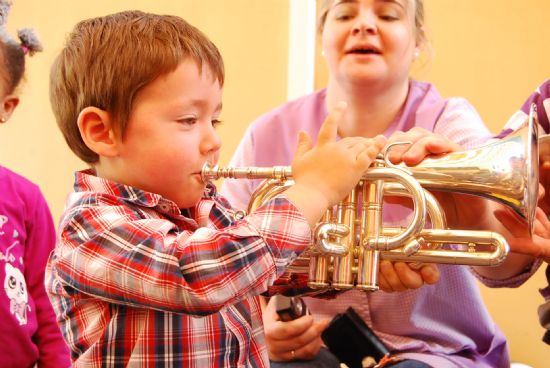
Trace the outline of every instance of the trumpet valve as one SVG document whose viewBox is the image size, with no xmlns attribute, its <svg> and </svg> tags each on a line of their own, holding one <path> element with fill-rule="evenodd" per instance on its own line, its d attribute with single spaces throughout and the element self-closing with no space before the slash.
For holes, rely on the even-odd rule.
<svg viewBox="0 0 550 368">
<path fill-rule="evenodd" d="M 316 256 L 310 256 L 310 264 L 308 282 L 308 286 L 312 289 L 318 290 L 319 289 L 325 289 L 330 286 L 328 278 L 328 270 L 330 263 L 329 256 L 318 255 Z"/>
</svg>

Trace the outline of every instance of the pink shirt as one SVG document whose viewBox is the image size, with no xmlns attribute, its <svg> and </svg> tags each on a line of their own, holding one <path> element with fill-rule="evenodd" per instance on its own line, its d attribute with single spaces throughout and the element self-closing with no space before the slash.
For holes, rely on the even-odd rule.
<svg viewBox="0 0 550 368">
<path fill-rule="evenodd" d="M 420 360 L 435 367 L 509 367 L 508 349 L 505 337 L 492 320 L 484 305 L 474 277 L 469 267 L 440 265 L 441 279 L 436 285 L 425 286 L 419 289 L 398 293 L 348 291 L 329 301 L 306 297 L 308 305 L 317 318 L 331 318 L 337 313 L 343 313 L 351 304 L 391 350 L 400 352 L 401 357 Z M 231 162 L 230 166 L 269 166 L 290 164 L 295 151 L 298 132 L 303 129 L 315 138 L 319 128 L 327 115 L 325 104 L 325 89 L 285 104 L 265 114 L 252 123 L 241 142 Z M 431 84 L 412 81 L 406 103 L 397 118 L 386 130 L 385 135 L 389 136 L 396 131 L 407 131 L 416 125 L 446 136 L 467 149 L 484 143 L 491 135 L 474 108 L 463 98 L 443 99 Z M 225 180 L 221 191 L 231 202 L 234 207 L 246 209 L 248 200 L 259 181 L 237 180 Z M 385 222 L 401 221 L 408 215 L 404 209 L 396 207 L 385 213 Z M 513 279 L 498 282 L 498 287 L 521 284 L 535 269 L 528 272 Z M 481 280 L 493 287 L 497 284 L 490 280 Z"/>
<path fill-rule="evenodd" d="M 55 245 L 55 228 L 48 206 L 38 186 L 21 176 L 0 165 L 0 281 L 3 287 L 0 293 L 0 367 L 7 367 L 65 368 L 70 366 L 69 350 L 64 341 L 56 321 L 56 316 L 48 298 L 44 284 L 44 272 L 49 255 Z"/>
</svg>

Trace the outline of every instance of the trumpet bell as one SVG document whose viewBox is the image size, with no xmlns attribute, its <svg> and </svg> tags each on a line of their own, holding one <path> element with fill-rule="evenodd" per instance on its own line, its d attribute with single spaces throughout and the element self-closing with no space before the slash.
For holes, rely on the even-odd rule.
<svg viewBox="0 0 550 368">
<path fill-rule="evenodd" d="M 441 157 L 427 158 L 416 166 L 412 167 L 405 166 L 421 184 L 424 188 L 433 190 L 469 194 L 485 197 L 502 203 L 514 210 L 526 222 L 532 234 L 538 198 L 539 179 L 538 162 L 539 158 L 538 147 L 538 123 L 535 104 L 533 105 L 523 126 L 515 132 L 500 140 L 495 140 L 490 143 L 476 149 L 448 153 Z"/>
<path fill-rule="evenodd" d="M 539 136 L 539 178 L 540 182 L 543 186 L 545 191 L 545 196 L 539 204 L 540 206 L 545 212 L 548 216 L 550 213 L 550 134 Z"/>
</svg>

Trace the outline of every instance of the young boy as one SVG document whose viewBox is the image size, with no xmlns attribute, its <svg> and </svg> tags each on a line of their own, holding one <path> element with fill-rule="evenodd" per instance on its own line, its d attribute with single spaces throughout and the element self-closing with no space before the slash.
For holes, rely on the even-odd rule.
<svg viewBox="0 0 550 368">
<path fill-rule="evenodd" d="M 50 98 L 57 121 L 69 147 L 92 168 L 76 173 L 74 192 L 69 197 L 59 225 L 56 248 L 49 261 L 47 273 L 47 288 L 65 338 L 71 350 L 74 366 L 99 367 L 146 366 L 183 367 L 268 367 L 259 302 L 255 296 L 265 291 L 291 261 L 310 244 L 311 229 L 327 208 L 348 194 L 386 142 L 381 136 L 374 139 L 350 138 L 336 142 L 336 120 L 343 112 L 343 106 L 327 118 L 314 147 L 307 135 L 301 134 L 293 166 L 294 186 L 243 219 L 236 219 L 226 200 L 218 195 L 213 185 L 202 183 L 200 172 L 205 161 L 216 162 L 221 144 L 214 127 L 219 124 L 224 76 L 222 59 L 216 47 L 198 30 L 180 18 L 129 11 L 83 21 L 76 26 L 52 68 Z"/>
</svg>

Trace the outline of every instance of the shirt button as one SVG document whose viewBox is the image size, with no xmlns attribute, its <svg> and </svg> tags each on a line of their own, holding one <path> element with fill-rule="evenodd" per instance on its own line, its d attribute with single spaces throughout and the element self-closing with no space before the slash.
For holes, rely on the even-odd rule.
<svg viewBox="0 0 550 368">
<path fill-rule="evenodd" d="M 168 212 L 170 210 L 170 206 L 167 204 L 163 203 L 159 205 L 160 210 L 164 212 Z"/>
<path fill-rule="evenodd" d="M 246 215 L 245 211 L 239 210 L 234 213 L 234 220 L 237 221 L 242 220 Z"/>
</svg>

